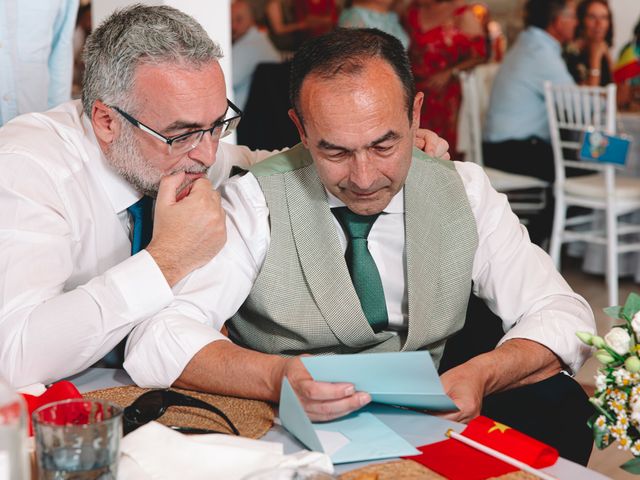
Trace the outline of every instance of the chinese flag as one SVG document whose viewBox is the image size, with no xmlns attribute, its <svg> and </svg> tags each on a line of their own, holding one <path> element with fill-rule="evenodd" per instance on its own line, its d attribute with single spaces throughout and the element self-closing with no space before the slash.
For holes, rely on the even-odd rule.
<svg viewBox="0 0 640 480">
<path fill-rule="evenodd" d="M 449 439 L 440 442 L 420 447 L 421 455 L 406 458 L 416 461 L 451 480 L 463 479 L 468 480 L 481 480 L 506 474 L 518 470 L 514 467 L 454 439 Z M 462 434 L 484 445 L 530 465 L 535 468 L 543 468 L 554 464 L 558 458 L 558 452 L 553 448 L 518 431 L 483 416 L 479 416 L 470 422 Z"/>
</svg>

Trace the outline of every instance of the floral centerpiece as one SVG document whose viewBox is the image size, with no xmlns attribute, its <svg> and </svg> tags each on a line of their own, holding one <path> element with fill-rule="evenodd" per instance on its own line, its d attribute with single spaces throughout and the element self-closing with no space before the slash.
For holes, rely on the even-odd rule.
<svg viewBox="0 0 640 480">
<path fill-rule="evenodd" d="M 603 338 L 586 332 L 578 332 L 577 335 L 583 342 L 596 348 L 595 356 L 602 364 L 595 378 L 596 382 L 594 395 L 589 399 L 597 411 L 588 423 L 593 430 L 596 447 L 602 450 L 615 441 L 620 448 L 631 452 L 635 457 L 620 467 L 633 474 L 640 474 L 640 296 L 632 292 L 623 306 L 608 307 L 603 311 L 609 316 L 621 322 L 613 327 Z"/>
</svg>

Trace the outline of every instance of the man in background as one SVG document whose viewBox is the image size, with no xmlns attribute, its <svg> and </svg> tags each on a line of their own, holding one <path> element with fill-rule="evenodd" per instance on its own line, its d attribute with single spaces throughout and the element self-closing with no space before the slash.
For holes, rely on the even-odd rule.
<svg viewBox="0 0 640 480">
<path fill-rule="evenodd" d="M 532 176 L 553 183 L 555 176 L 554 163 L 544 93 L 544 81 L 550 81 L 555 84 L 575 84 L 562 57 L 562 45 L 572 40 L 577 23 L 575 0 L 529 0 L 525 6 L 525 22 L 527 27 L 519 36 L 516 42 L 506 55 L 494 81 L 484 128 L 484 161 L 487 166 L 514 173 Z M 552 203 L 548 202 L 547 209 L 530 223 L 530 232 L 535 242 L 540 244 L 550 236 L 553 211 Z"/>
<path fill-rule="evenodd" d="M 235 100 L 240 109 L 244 109 L 250 90 L 254 72 L 258 64 L 271 62 L 273 63 L 280 62 L 280 55 L 272 44 L 267 34 L 257 28 L 251 7 L 246 0 L 234 0 L 231 5 L 232 49 L 232 63 L 233 85 Z"/>
<path fill-rule="evenodd" d="M 72 41 L 78 8 L 78 0 L 52 0 L 44 1 L 0 0 L 0 127 L 16 116 L 24 113 L 44 111 L 70 99 L 73 71 L 73 56 Z"/>
</svg>

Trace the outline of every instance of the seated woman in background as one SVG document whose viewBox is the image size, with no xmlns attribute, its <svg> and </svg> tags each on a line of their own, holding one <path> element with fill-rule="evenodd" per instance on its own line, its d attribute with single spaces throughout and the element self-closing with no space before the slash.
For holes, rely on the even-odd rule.
<svg viewBox="0 0 640 480">
<path fill-rule="evenodd" d="M 409 37 L 401 25 L 397 13 L 393 11 L 393 7 L 397 0 L 354 0 L 350 2 L 346 1 L 346 6 L 339 18 L 338 26 L 348 28 L 376 28 L 397 38 L 403 45 L 406 50 L 409 46 Z"/>
<path fill-rule="evenodd" d="M 417 90 L 424 92 L 425 96 L 421 114 L 421 127 L 432 130 L 449 142 L 451 153 L 455 156 L 457 135 L 456 129 L 458 113 L 461 100 L 461 88 L 457 76 L 460 71 L 469 69 L 486 60 L 486 33 L 471 6 L 458 6 L 456 2 L 451 0 L 415 0 L 407 12 L 406 24 L 410 39 L 410 48 L 409 52 Z"/>
<path fill-rule="evenodd" d="M 266 19 L 272 41 L 278 50 L 293 52 L 308 38 L 326 33 L 333 29 L 337 21 L 337 11 L 334 0 L 269 0 L 265 7 Z"/>
<path fill-rule="evenodd" d="M 568 69 L 577 84 L 593 86 L 603 86 L 612 82 L 612 62 L 609 50 L 612 43 L 613 34 L 612 15 L 607 0 L 584 0 L 577 8 L 578 25 L 576 29 L 576 39 L 567 46 L 564 54 Z"/>
</svg>

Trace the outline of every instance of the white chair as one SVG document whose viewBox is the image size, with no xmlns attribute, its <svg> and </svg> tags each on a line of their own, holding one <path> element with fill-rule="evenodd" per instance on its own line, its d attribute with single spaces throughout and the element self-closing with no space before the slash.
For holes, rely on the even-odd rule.
<svg viewBox="0 0 640 480">
<path fill-rule="evenodd" d="M 491 90 L 484 84 L 493 81 L 487 76 L 491 73 L 495 74 L 497 67 L 493 70 L 480 75 L 474 70 L 460 73 L 463 101 L 463 105 L 461 109 L 461 115 L 466 116 L 461 121 L 469 142 L 465 159 L 474 162 L 483 167 L 494 189 L 507 195 L 512 210 L 517 214 L 529 214 L 538 212 L 546 206 L 545 190 L 548 186 L 547 182 L 537 178 L 508 172 L 484 166 L 482 151 L 482 121 L 485 108 L 481 105 L 485 99 L 480 94 Z M 526 224 L 526 217 L 521 221 Z"/>
<path fill-rule="evenodd" d="M 554 221 L 550 246 L 550 254 L 559 269 L 560 263 L 560 251 L 563 243 L 579 241 L 604 245 L 606 249 L 606 277 L 609 305 L 618 305 L 618 253 L 640 251 L 640 242 L 619 242 L 619 236 L 640 232 L 640 225 L 627 225 L 619 221 L 618 216 L 640 209 L 640 179 L 616 176 L 616 168 L 611 164 L 575 160 L 579 157 L 582 136 L 590 127 L 614 135 L 616 128 L 616 86 L 612 84 L 605 87 L 556 86 L 547 81 L 544 88 L 554 157 L 555 173 L 554 193 L 555 197 Z M 566 214 L 568 206 L 584 207 L 604 213 L 604 228 L 599 228 L 592 216 L 578 216 L 567 219 Z M 576 168 L 598 172 L 593 174 L 567 178 L 566 168 Z"/>
</svg>

